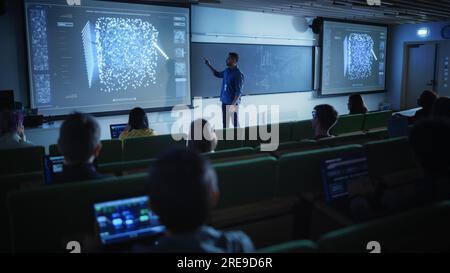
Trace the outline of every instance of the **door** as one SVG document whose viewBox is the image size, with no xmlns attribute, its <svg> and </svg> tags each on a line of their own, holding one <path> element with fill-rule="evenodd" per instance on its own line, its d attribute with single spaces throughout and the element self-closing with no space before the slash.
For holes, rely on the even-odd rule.
<svg viewBox="0 0 450 273">
<path fill-rule="evenodd" d="M 405 100 L 405 108 L 409 109 L 417 107 L 417 99 L 424 90 L 431 90 L 435 91 L 436 83 L 436 64 L 437 44 L 418 44 L 409 46 L 409 53 L 408 72 L 406 93 Z"/>
</svg>

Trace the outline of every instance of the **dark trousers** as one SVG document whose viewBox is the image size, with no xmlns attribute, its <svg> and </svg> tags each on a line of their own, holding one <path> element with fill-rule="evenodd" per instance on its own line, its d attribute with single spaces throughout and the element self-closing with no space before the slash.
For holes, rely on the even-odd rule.
<svg viewBox="0 0 450 273">
<path fill-rule="evenodd" d="M 233 124 L 236 129 L 239 125 L 238 124 L 238 111 L 234 112 L 234 113 L 230 113 L 229 106 L 231 106 L 223 103 L 222 104 L 222 114 L 223 128 L 227 128 L 227 121 L 229 121 L 231 114 L 233 114 Z"/>
</svg>

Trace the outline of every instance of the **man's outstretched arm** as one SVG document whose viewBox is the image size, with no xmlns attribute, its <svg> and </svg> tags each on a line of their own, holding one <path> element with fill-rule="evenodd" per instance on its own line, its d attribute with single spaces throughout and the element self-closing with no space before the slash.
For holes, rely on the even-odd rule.
<svg viewBox="0 0 450 273">
<path fill-rule="evenodd" d="M 214 76 L 221 78 L 223 78 L 223 73 L 220 72 L 215 69 L 211 64 L 208 59 L 204 58 L 205 62 L 205 63 L 209 68 L 212 72 Z"/>
</svg>

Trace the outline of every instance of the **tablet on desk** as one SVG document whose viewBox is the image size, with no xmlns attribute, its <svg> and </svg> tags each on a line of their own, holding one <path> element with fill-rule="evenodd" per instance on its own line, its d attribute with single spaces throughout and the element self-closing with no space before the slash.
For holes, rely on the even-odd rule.
<svg viewBox="0 0 450 273">
<path fill-rule="evenodd" d="M 94 204 L 94 210 L 97 226 L 98 224 L 98 237 L 103 245 L 108 245 L 136 240 L 145 237 L 160 235 L 165 232 L 166 228 L 161 224 L 157 215 L 152 212 L 149 205 L 149 200 L 148 196 L 141 196 L 139 197 L 130 198 L 98 203 Z"/>
</svg>

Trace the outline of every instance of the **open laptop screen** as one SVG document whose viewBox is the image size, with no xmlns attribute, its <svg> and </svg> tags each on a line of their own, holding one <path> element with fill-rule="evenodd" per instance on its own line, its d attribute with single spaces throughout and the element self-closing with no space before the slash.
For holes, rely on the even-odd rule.
<svg viewBox="0 0 450 273">
<path fill-rule="evenodd" d="M 119 138 L 120 134 L 124 131 L 127 126 L 127 124 L 112 124 L 111 123 L 110 128 L 111 139 L 115 139 Z"/>
<path fill-rule="evenodd" d="M 163 233 L 165 231 L 165 227 L 159 222 L 159 217 L 152 212 L 149 206 L 149 199 L 146 195 L 140 197 L 130 198 L 94 204 L 94 210 L 99 232 L 99 237 L 103 245 L 105 245 L 133 240 L 141 237 L 155 235 Z"/>
<path fill-rule="evenodd" d="M 349 195 L 347 188 L 348 183 L 359 180 L 363 180 L 368 178 L 368 170 L 367 157 L 360 155 L 358 156 L 337 157 L 323 161 L 321 166 L 322 174 L 322 178 L 324 185 L 324 191 L 327 202 L 331 202 Z"/>
<path fill-rule="evenodd" d="M 56 181 L 58 176 L 62 174 L 64 165 L 64 156 L 44 156 L 44 174 L 45 184 L 52 184 Z"/>
</svg>

